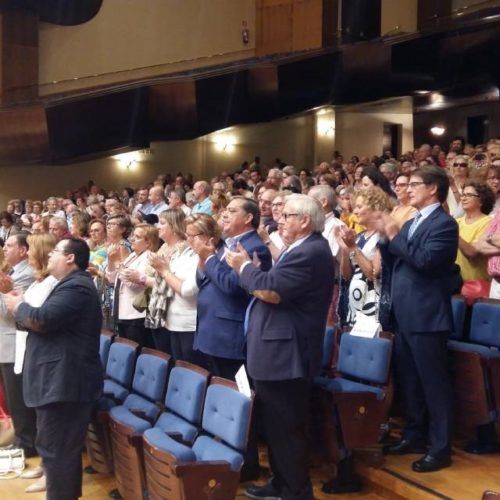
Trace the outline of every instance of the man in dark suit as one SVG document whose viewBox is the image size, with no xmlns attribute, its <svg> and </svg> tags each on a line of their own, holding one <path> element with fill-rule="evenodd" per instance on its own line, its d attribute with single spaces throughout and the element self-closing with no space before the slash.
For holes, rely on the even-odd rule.
<svg viewBox="0 0 500 500">
<path fill-rule="evenodd" d="M 15 314 L 16 321 L 29 332 L 23 374 L 23 392 L 27 406 L 35 408 L 37 419 L 37 432 L 36 447 L 42 459 L 47 483 L 47 499 L 73 500 L 81 496 L 81 455 L 92 408 L 102 391 L 103 377 L 99 356 L 99 337 L 101 326 L 101 312 L 98 296 L 90 275 L 86 272 L 89 258 L 89 250 L 84 240 L 72 239 L 61 240 L 50 254 L 48 270 L 59 282 L 41 307 L 33 307 L 22 301 L 22 296 L 13 294 L 6 298 L 7 307 Z"/>
<path fill-rule="evenodd" d="M 237 273 L 230 268 L 226 261 L 226 253 L 240 243 L 251 256 L 255 255 L 261 264 L 261 269 L 268 270 L 271 266 L 271 256 L 268 249 L 256 232 L 260 221 L 260 213 L 255 201 L 242 197 L 233 197 L 222 217 L 224 244 L 218 250 L 209 245 L 201 245 L 195 241 L 193 246 L 204 266 L 203 275 L 199 277 L 198 312 L 198 323 L 194 346 L 207 356 L 210 371 L 215 375 L 232 379 L 245 360 L 245 338 L 243 325 L 246 309 L 250 300 L 248 293 L 240 287 Z"/>
<path fill-rule="evenodd" d="M 392 219 L 385 217 L 380 221 L 379 230 L 384 231 L 387 238 L 386 246 L 382 250 L 386 265 L 391 266 L 392 275 L 391 288 L 392 311 L 396 323 L 395 358 L 398 381 L 404 394 L 407 412 L 407 423 L 400 442 L 386 447 L 384 451 L 389 454 L 426 453 L 423 457 L 413 463 L 412 467 L 415 472 L 429 472 L 451 465 L 452 404 L 452 391 L 447 363 L 447 340 L 452 327 L 451 296 L 454 286 L 454 266 L 458 245 L 458 228 L 455 220 L 444 211 L 441 205 L 446 199 L 449 186 L 449 180 L 444 170 L 434 166 L 426 166 L 414 172 L 410 179 L 408 191 L 411 203 L 418 211 L 414 219 L 407 222 L 400 231 Z M 431 447 L 426 450 L 427 440 Z"/>
<path fill-rule="evenodd" d="M 239 272 L 241 285 L 254 297 L 247 313 L 247 358 L 248 372 L 254 380 L 257 399 L 260 406 L 269 447 L 269 453 L 273 478 L 271 482 L 262 487 L 250 487 L 245 494 L 251 498 L 280 498 L 288 500 L 306 500 L 314 498 L 308 473 L 306 451 L 306 421 L 311 380 L 320 373 L 324 331 L 334 283 L 334 265 L 328 243 L 321 234 L 324 224 L 324 215 L 320 204 L 315 200 L 304 195 L 291 195 L 287 199 L 280 222 L 284 224 L 283 237 L 288 247 L 270 271 L 264 272 L 253 264 L 249 255 L 240 246 L 238 252 L 229 252 L 226 258 L 230 266 Z"/>
</svg>

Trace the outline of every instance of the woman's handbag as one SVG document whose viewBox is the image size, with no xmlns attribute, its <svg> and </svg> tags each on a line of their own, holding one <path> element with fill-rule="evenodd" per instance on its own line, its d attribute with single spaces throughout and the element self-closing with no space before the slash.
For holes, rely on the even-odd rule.
<svg viewBox="0 0 500 500">
<path fill-rule="evenodd" d="M 488 298 L 490 293 L 491 282 L 484 280 L 465 280 L 461 289 L 461 293 L 466 299 L 468 306 L 472 306 L 475 300 L 479 298 Z"/>
<path fill-rule="evenodd" d="M 139 312 L 141 312 L 147 311 L 151 296 L 151 288 L 147 287 L 135 297 L 132 303 L 133 307 Z"/>
</svg>

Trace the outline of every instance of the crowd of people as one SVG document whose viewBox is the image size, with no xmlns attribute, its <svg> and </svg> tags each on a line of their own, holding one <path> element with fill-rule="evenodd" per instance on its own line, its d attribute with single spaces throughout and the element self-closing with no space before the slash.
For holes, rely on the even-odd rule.
<svg viewBox="0 0 500 500">
<path fill-rule="evenodd" d="M 42 201 L 11 199 L 0 217 L 0 369 L 16 431 L 16 443 L 30 456 L 51 448 L 46 436 L 38 437 L 41 425 L 54 415 L 38 410 L 47 400 L 29 396 L 34 375 L 32 354 L 23 359 L 39 333 L 33 318 L 56 329 L 47 310 L 63 281 L 67 284 L 69 274 L 83 291 L 81 300 L 62 306 L 70 319 L 88 291 L 85 276 L 91 276 L 104 327 L 143 346 L 152 347 L 208 369 L 212 374 L 232 379 L 244 363 L 257 394 L 258 412 L 271 453 L 272 481 L 263 487 L 249 487 L 249 498 L 313 498 L 307 469 L 306 440 L 307 401 L 311 379 L 320 372 L 323 331 L 327 322 L 340 328 L 353 327 L 364 316 L 395 334 L 396 372 L 406 398 L 407 424 L 401 441 L 385 448 L 387 453 L 425 453 L 412 467 L 419 473 L 451 465 L 451 386 L 446 367 L 446 339 L 452 329 L 450 295 L 462 292 L 471 299 L 481 296 L 500 299 L 500 139 L 473 147 L 457 136 L 447 150 L 425 144 L 397 159 L 389 151 L 380 157 L 344 158 L 340 153 L 311 169 L 294 167 L 276 159 L 273 165 L 264 165 L 257 156 L 252 163 L 243 162 L 234 173 L 222 172 L 210 180 L 194 180 L 190 174 L 160 175 L 146 186 L 107 191 L 90 181 L 88 185 Z M 257 478 L 259 473 L 257 446 L 250 442 L 241 478 Z M 46 453 L 42 460 L 49 488 L 65 488 L 54 476 L 58 470 Z M 96 393 L 94 376 L 93 381 L 84 402 Z M 81 465 L 74 457 L 73 470 Z M 91 297 L 86 306 L 95 307 Z"/>
</svg>

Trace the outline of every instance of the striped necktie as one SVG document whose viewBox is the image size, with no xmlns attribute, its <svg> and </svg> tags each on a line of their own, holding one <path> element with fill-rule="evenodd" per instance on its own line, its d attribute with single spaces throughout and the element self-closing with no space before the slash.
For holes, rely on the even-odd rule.
<svg viewBox="0 0 500 500">
<path fill-rule="evenodd" d="M 419 212 L 418 211 L 414 218 L 408 232 L 408 240 L 410 240 L 418 226 L 419 222 L 422 217 L 422 214 Z"/>
</svg>

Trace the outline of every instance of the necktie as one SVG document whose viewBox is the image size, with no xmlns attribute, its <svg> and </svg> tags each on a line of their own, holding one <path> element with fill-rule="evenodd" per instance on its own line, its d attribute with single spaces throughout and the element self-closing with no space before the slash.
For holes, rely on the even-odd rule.
<svg viewBox="0 0 500 500">
<path fill-rule="evenodd" d="M 417 213 L 413 220 L 408 232 L 408 239 L 409 241 L 412 237 L 417 227 L 422 216 L 423 215 L 419 212 L 417 212 Z"/>
</svg>

